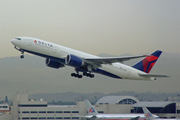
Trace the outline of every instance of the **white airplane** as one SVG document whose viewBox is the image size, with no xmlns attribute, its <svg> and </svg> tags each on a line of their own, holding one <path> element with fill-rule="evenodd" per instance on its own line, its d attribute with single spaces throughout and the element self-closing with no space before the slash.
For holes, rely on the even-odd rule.
<svg viewBox="0 0 180 120">
<path fill-rule="evenodd" d="M 81 78 L 85 76 L 92 78 L 94 77 L 94 74 L 91 74 L 92 72 L 97 73 L 111 77 L 121 79 L 145 80 L 156 80 L 156 77 L 168 77 L 165 75 L 160 75 L 148 74 L 152 68 L 162 52 L 158 50 L 148 56 L 146 55 L 133 56 L 121 57 L 100 57 L 89 54 L 76 50 L 62 46 L 52 43 L 40 39 L 29 37 L 18 37 L 16 38 L 11 40 L 12 44 L 14 45 L 16 49 L 22 53 L 21 58 L 24 58 L 24 52 L 26 52 L 46 58 L 45 62 L 47 66 L 52 68 L 56 68 L 56 69 L 64 67 L 67 65 L 75 68 L 76 73 L 72 73 L 71 76 Z M 128 66 L 121 63 L 124 61 L 137 58 L 141 58 L 139 57 L 147 57 L 133 66 Z M 79 72 L 83 72 L 83 76 L 79 73 Z"/>
<path fill-rule="evenodd" d="M 87 109 L 88 115 L 84 116 L 78 115 L 77 116 L 88 119 L 94 119 L 109 120 L 144 120 L 145 118 L 144 114 L 99 114 L 97 111 L 91 104 L 88 100 L 85 100 L 85 102 Z M 158 116 L 154 115 L 152 115 L 156 118 L 158 118 Z"/>
<path fill-rule="evenodd" d="M 174 119 L 170 118 L 166 119 L 162 118 L 164 119 L 154 117 L 150 111 L 145 107 L 142 107 L 146 120 L 180 120 L 180 119 Z"/>
</svg>

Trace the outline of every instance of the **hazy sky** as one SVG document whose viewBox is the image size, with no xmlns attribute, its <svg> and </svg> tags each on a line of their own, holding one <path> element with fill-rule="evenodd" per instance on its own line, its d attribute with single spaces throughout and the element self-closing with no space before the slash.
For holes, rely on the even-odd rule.
<svg viewBox="0 0 180 120">
<path fill-rule="evenodd" d="M 79 50 L 92 54 L 97 55 L 101 53 L 104 53 L 116 55 L 120 55 L 124 53 L 140 54 L 153 52 L 157 49 L 171 53 L 180 53 L 180 0 L 68 0 L 0 0 L 0 58 L 20 55 L 20 52 L 16 51 L 10 41 L 12 39 L 19 36 L 24 36 L 35 37 Z"/>
</svg>

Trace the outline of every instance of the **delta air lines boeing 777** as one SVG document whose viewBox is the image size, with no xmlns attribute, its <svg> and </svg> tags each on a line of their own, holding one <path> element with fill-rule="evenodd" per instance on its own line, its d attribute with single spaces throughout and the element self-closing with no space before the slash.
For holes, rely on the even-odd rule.
<svg viewBox="0 0 180 120">
<path fill-rule="evenodd" d="M 149 74 L 149 73 L 152 68 L 162 52 L 162 51 L 158 50 L 153 53 L 150 55 L 127 56 L 123 57 L 100 57 L 89 54 L 76 50 L 59 45 L 45 41 L 40 39 L 29 37 L 18 37 L 16 38 L 11 40 L 12 44 L 13 44 L 15 49 L 16 49 L 22 53 L 21 58 L 24 58 L 24 52 L 26 52 L 46 58 L 45 62 L 48 67 L 54 68 L 56 69 L 64 67 L 67 65 L 75 68 L 76 73 L 72 73 L 71 76 L 74 77 L 81 78 L 85 76 L 92 78 L 95 76 L 91 73 L 97 73 L 108 76 L 114 78 L 122 79 L 143 80 L 156 80 L 156 77 L 168 77 L 165 75 L 159 75 Z M 127 66 L 121 62 L 126 61 L 132 59 L 139 58 L 141 57 L 145 57 L 145 58 L 136 64 L 132 66 Z M 82 74 L 79 73 L 82 72 Z"/>
</svg>

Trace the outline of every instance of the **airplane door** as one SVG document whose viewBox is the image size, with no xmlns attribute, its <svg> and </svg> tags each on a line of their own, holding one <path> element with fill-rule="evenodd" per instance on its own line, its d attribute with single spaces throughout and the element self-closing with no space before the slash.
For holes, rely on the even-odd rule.
<svg viewBox="0 0 180 120">
<path fill-rule="evenodd" d="M 33 42 L 32 40 L 28 39 L 27 38 L 28 45 L 31 46 L 32 46 Z"/>
<path fill-rule="evenodd" d="M 55 46 L 51 47 L 50 48 L 50 53 L 56 53 L 58 50 L 59 49 Z"/>
<path fill-rule="evenodd" d="M 55 54 L 58 50 L 58 48 L 56 47 L 54 47 L 53 51 Z"/>
<path fill-rule="evenodd" d="M 130 75 L 131 73 L 130 69 L 127 70 L 127 75 Z"/>
</svg>

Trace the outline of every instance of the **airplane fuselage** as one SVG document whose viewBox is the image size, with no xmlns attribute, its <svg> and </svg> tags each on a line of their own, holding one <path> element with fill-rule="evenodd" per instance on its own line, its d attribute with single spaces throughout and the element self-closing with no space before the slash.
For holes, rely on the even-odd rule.
<svg viewBox="0 0 180 120">
<path fill-rule="evenodd" d="M 92 58 L 100 58 L 100 57 L 86 53 L 76 50 L 66 47 L 49 42 L 40 39 L 28 37 L 20 37 L 21 40 L 14 39 L 11 41 L 13 45 L 14 43 L 15 48 L 22 52 L 26 52 L 43 57 L 49 59 L 57 61 L 63 64 L 63 65 L 67 65 L 65 61 L 65 59 L 69 54 L 77 56 L 81 58 L 87 58 L 85 57 Z M 105 75 L 111 77 L 121 79 L 125 79 L 144 80 L 155 80 L 155 78 L 153 77 L 147 77 L 139 76 L 139 74 L 146 74 L 146 73 L 127 65 L 117 62 L 116 63 L 108 64 L 103 64 L 99 67 L 97 69 L 93 69 L 92 72 L 93 72 Z M 76 67 L 74 68 L 82 72 L 86 70 L 82 67 L 79 68 Z"/>
</svg>

